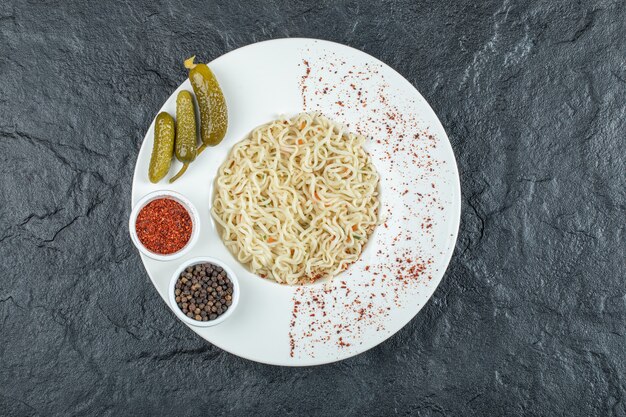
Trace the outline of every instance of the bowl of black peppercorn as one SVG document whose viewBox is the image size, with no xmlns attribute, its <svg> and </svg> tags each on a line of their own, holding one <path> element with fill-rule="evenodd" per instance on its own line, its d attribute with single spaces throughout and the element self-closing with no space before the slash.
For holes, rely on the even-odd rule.
<svg viewBox="0 0 626 417">
<path fill-rule="evenodd" d="M 174 274 L 170 283 L 169 296 L 171 308 L 180 319 L 189 325 L 205 327 L 217 325 L 230 317 L 237 306 L 239 298 L 239 286 L 236 276 L 228 266 L 219 260 L 208 257 L 201 257 L 187 261 L 180 266 Z"/>
</svg>

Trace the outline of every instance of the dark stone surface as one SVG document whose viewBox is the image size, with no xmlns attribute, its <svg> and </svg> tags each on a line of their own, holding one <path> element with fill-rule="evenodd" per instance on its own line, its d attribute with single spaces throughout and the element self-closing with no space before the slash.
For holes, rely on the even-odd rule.
<svg viewBox="0 0 626 417">
<path fill-rule="evenodd" d="M 150 1 L 44 2 L 7 0 L 0 2 L 0 356 L 0 415 L 47 415 L 408 415 L 433 416 L 472 415 L 626 415 L 626 150 L 626 4 L 623 0 L 560 2 L 544 0 L 491 2 L 328 2 L 274 1 L 267 3 Z M 180 60 L 198 51 L 205 60 L 259 40 L 296 36 L 328 39 L 357 47 L 390 64 L 411 81 L 433 106 L 450 135 L 462 175 L 463 211 L 459 243 L 445 279 L 421 314 L 394 337 L 373 350 L 344 362 L 315 368 L 289 369 L 251 363 L 215 348 L 178 323 L 153 289 L 127 234 L 132 172 L 142 138 L 160 105 L 184 78 Z"/>
</svg>

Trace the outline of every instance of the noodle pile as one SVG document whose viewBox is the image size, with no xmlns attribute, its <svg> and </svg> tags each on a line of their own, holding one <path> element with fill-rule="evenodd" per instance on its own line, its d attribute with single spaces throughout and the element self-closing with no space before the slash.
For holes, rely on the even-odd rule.
<svg viewBox="0 0 626 417">
<path fill-rule="evenodd" d="M 218 172 L 212 214 L 215 220 L 221 227 L 222 238 L 229 250 L 254 273 L 281 283 L 294 284 L 334 276 L 357 260 L 376 224 L 379 204 L 377 188 L 379 177 L 362 145 L 365 137 L 345 132 L 342 128 L 321 115 L 304 113 L 289 119 L 281 119 L 256 128 L 249 137 L 237 144 Z"/>
</svg>

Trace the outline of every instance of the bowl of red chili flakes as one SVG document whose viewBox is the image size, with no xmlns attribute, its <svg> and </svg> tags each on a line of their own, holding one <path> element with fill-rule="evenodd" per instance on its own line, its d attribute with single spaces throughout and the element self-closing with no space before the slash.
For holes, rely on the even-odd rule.
<svg viewBox="0 0 626 417">
<path fill-rule="evenodd" d="M 132 241 L 141 253 L 153 259 L 161 261 L 168 261 L 181 257 L 191 249 L 197 240 L 199 233 L 199 216 L 196 208 L 187 198 L 180 194 L 172 191 L 158 191 L 146 195 L 133 207 L 129 222 L 129 229 Z"/>
</svg>

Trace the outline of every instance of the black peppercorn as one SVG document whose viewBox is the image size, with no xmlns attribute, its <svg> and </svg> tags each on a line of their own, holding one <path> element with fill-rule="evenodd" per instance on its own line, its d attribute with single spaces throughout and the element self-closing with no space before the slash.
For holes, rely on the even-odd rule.
<svg viewBox="0 0 626 417">
<path fill-rule="evenodd" d="M 174 292 L 176 304 L 186 316 L 199 321 L 206 321 L 215 320 L 227 311 L 228 307 L 232 305 L 234 287 L 226 272 L 221 267 L 208 263 L 188 266 L 180 275 L 176 283 Z"/>
</svg>

